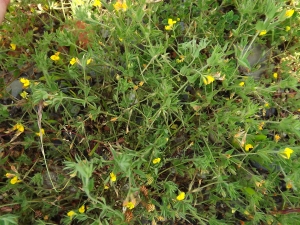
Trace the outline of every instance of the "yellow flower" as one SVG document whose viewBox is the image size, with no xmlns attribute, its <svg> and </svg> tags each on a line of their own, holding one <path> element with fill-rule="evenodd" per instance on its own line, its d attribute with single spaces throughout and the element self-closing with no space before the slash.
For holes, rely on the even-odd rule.
<svg viewBox="0 0 300 225">
<path fill-rule="evenodd" d="M 294 10 L 292 9 L 288 10 L 285 12 L 285 17 L 288 18 L 292 17 L 293 13 L 294 15 Z"/>
<path fill-rule="evenodd" d="M 249 150 L 253 149 L 253 145 L 249 144 L 246 144 L 245 147 L 245 151 L 249 151 Z"/>
<path fill-rule="evenodd" d="M 263 122 L 260 123 L 258 128 L 260 129 L 258 130 L 263 130 L 263 127 L 265 123 Z"/>
<path fill-rule="evenodd" d="M 85 205 L 83 205 L 78 209 L 79 213 L 84 213 L 85 211 Z"/>
<path fill-rule="evenodd" d="M 15 174 L 7 173 L 5 174 L 6 178 L 11 178 L 15 177 Z"/>
<path fill-rule="evenodd" d="M 54 61 L 57 61 L 61 58 L 59 56 L 60 52 L 56 52 L 55 54 L 50 57 L 50 59 Z"/>
<path fill-rule="evenodd" d="M 85 3 L 81 0 L 76 0 L 73 2 L 77 5 L 83 5 Z"/>
<path fill-rule="evenodd" d="M 273 76 L 276 80 L 278 77 L 278 73 L 274 72 L 276 73 L 273 73 Z"/>
<path fill-rule="evenodd" d="M 121 11 L 119 10 L 126 11 L 127 11 L 128 7 L 125 1 L 123 2 L 120 0 L 119 0 L 114 4 L 113 5 L 113 6 L 116 11 Z"/>
<path fill-rule="evenodd" d="M 22 91 L 24 92 L 20 93 L 20 96 L 25 99 L 28 99 L 28 93 L 26 91 Z"/>
<path fill-rule="evenodd" d="M 21 123 L 17 123 L 13 128 L 13 130 L 17 130 L 22 133 L 23 131 L 24 133 L 24 127 Z"/>
<path fill-rule="evenodd" d="M 39 133 L 34 133 L 38 136 L 40 136 L 45 134 L 45 132 L 43 128 L 42 128 Z"/>
<path fill-rule="evenodd" d="M 116 179 L 116 175 L 112 172 L 111 174 L 110 172 L 110 180 L 113 182 L 115 182 L 117 178 Z"/>
<path fill-rule="evenodd" d="M 243 87 L 245 84 L 245 82 L 241 82 L 240 81 L 239 86 Z"/>
<path fill-rule="evenodd" d="M 179 201 L 181 201 L 185 199 L 185 192 L 180 192 L 178 196 L 175 198 Z"/>
<path fill-rule="evenodd" d="M 23 83 L 23 88 L 25 88 L 29 86 L 30 85 L 30 81 L 28 79 L 24 78 L 20 78 L 20 82 Z"/>
<path fill-rule="evenodd" d="M 16 50 L 16 44 L 11 43 L 10 46 L 12 50 Z"/>
<path fill-rule="evenodd" d="M 17 176 L 14 176 L 10 181 L 10 183 L 14 185 L 15 184 L 21 182 L 21 180 L 19 180 Z"/>
<path fill-rule="evenodd" d="M 265 103 L 264 107 L 267 108 L 271 107 L 270 106 L 269 103 Z"/>
<path fill-rule="evenodd" d="M 169 25 L 165 26 L 165 30 L 172 30 L 173 29 L 173 25 L 178 22 L 176 20 L 168 19 L 168 24 Z"/>
<path fill-rule="evenodd" d="M 263 36 L 268 32 L 266 30 L 262 30 L 261 32 L 260 30 L 259 36 Z"/>
<path fill-rule="evenodd" d="M 89 65 L 92 61 L 91 57 L 90 59 L 87 60 L 87 65 Z"/>
<path fill-rule="evenodd" d="M 160 163 L 161 159 L 161 158 L 157 158 L 153 159 L 152 163 L 153 161 L 153 164 L 157 164 Z"/>
<path fill-rule="evenodd" d="M 293 186 L 293 185 L 290 180 L 287 184 L 286 182 L 286 187 L 287 189 L 291 189 Z"/>
<path fill-rule="evenodd" d="M 288 32 L 290 31 L 291 27 L 290 26 L 286 26 L 285 31 Z"/>
<path fill-rule="evenodd" d="M 100 1 L 101 0 L 95 0 L 93 4 L 93 6 L 97 7 L 101 7 L 102 5 Z"/>
<path fill-rule="evenodd" d="M 104 185 L 104 189 L 107 190 L 109 189 L 109 186 L 108 185 Z"/>
<path fill-rule="evenodd" d="M 131 210 L 131 208 L 132 210 L 135 206 L 133 202 L 128 202 L 126 205 L 127 208 Z"/>
<path fill-rule="evenodd" d="M 275 142 L 277 143 L 280 139 L 281 138 L 280 135 L 276 134 L 274 137 Z"/>
<path fill-rule="evenodd" d="M 178 57 L 181 59 L 176 59 L 177 64 L 178 63 L 182 63 L 184 60 L 185 58 L 186 57 L 182 55 Z"/>
<path fill-rule="evenodd" d="M 204 77 L 203 76 L 203 81 L 205 85 L 207 85 L 213 82 L 215 79 L 213 76 L 209 75 Z"/>
<path fill-rule="evenodd" d="M 285 148 L 283 152 L 280 153 L 280 154 L 283 158 L 290 159 L 291 154 L 294 152 L 293 150 L 289 148 Z"/>
<path fill-rule="evenodd" d="M 72 219 L 73 216 L 77 214 L 72 210 L 73 211 L 69 211 L 67 214 L 67 216 L 68 216 Z"/>
<path fill-rule="evenodd" d="M 77 58 L 73 58 L 70 60 L 70 64 L 73 65 L 75 64 L 77 60 L 75 59 Z"/>
</svg>

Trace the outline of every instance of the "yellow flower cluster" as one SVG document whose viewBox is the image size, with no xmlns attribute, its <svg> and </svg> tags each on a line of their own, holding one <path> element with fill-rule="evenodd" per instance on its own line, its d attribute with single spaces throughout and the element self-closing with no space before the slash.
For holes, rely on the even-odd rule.
<svg viewBox="0 0 300 225">
<path fill-rule="evenodd" d="M 5 176 L 8 178 L 12 178 L 10 181 L 10 183 L 14 185 L 15 184 L 20 182 L 22 181 L 17 178 L 19 177 L 14 174 L 8 173 L 7 172 Z"/>
<path fill-rule="evenodd" d="M 74 210 L 72 210 L 67 213 L 68 218 L 69 216 L 71 220 L 73 219 L 71 218 L 77 214 Z M 84 213 L 86 209 L 85 205 L 82 205 L 78 210 L 78 212 L 82 214 L 83 213 Z"/>
<path fill-rule="evenodd" d="M 127 208 L 131 210 L 135 207 L 134 203 L 132 202 L 128 202 L 126 205 Z"/>
<path fill-rule="evenodd" d="M 276 134 L 274 137 L 275 142 L 277 143 L 280 139 L 281 138 L 280 135 Z"/>
<path fill-rule="evenodd" d="M 20 93 L 20 96 L 24 99 L 28 99 L 28 93 L 26 91 L 22 91 L 24 92 Z"/>
<path fill-rule="evenodd" d="M 73 64 L 77 63 L 78 59 L 73 57 L 70 61 L 69 63 L 72 65 L 75 65 Z M 94 60 L 91 58 L 87 60 L 86 63 L 88 65 Z"/>
<path fill-rule="evenodd" d="M 113 6 L 116 11 L 120 11 L 121 10 L 125 12 L 126 10 L 127 12 L 128 7 L 125 0 L 124 2 L 120 0 L 119 0 L 114 4 L 113 5 Z"/>
<path fill-rule="evenodd" d="M 264 122 L 261 122 L 258 127 L 259 130 L 263 130 L 263 128 L 265 124 Z"/>
<path fill-rule="evenodd" d="M 61 58 L 59 56 L 60 52 L 56 52 L 55 54 L 50 57 L 50 59 L 54 61 L 57 61 Z"/>
<path fill-rule="evenodd" d="M 20 78 L 20 82 L 23 84 L 23 88 L 27 88 L 30 84 L 30 80 L 29 80 L 25 78 Z"/>
<path fill-rule="evenodd" d="M 24 126 L 20 123 L 16 123 L 18 124 L 14 125 L 13 130 L 17 130 L 22 133 L 23 131 L 24 133 Z"/>
<path fill-rule="evenodd" d="M 172 30 L 173 29 L 173 25 L 177 23 L 177 21 L 176 20 L 168 19 L 168 24 L 169 25 L 165 26 L 165 30 Z"/>
<path fill-rule="evenodd" d="M 38 135 L 36 136 L 40 136 L 45 134 L 45 132 L 43 128 L 39 130 L 41 131 L 34 134 Z"/>
<path fill-rule="evenodd" d="M 179 55 L 179 59 L 176 59 L 177 64 L 178 63 L 182 63 L 184 61 L 185 57 L 186 56 L 181 55 L 180 57 Z"/>
</svg>

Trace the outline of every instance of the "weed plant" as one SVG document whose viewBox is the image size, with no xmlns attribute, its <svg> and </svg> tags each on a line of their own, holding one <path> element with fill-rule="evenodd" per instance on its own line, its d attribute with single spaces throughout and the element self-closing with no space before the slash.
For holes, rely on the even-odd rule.
<svg viewBox="0 0 300 225">
<path fill-rule="evenodd" d="M 11 3 L 5 22 L 1 25 L 0 126 L 0 199 L 0 224 L 168 224 L 172 222 L 179 224 L 298 224 L 299 216 L 300 163 L 298 159 L 300 131 L 299 70 L 299 1 L 267 0 L 237 0 L 233 1 L 199 0 L 164 0 L 90 1 L 85 0 L 63 1 L 41 1 L 15 1 Z M 16 85 L 23 86 L 15 96 Z"/>
</svg>

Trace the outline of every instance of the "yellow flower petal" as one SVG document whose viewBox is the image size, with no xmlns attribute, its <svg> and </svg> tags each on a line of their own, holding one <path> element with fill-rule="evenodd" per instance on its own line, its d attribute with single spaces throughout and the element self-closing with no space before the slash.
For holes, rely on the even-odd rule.
<svg viewBox="0 0 300 225">
<path fill-rule="evenodd" d="M 245 82 L 241 82 L 240 81 L 239 86 L 243 87 L 245 84 Z"/>
<path fill-rule="evenodd" d="M 277 143 L 280 139 L 281 138 L 280 135 L 276 134 L 274 137 L 275 142 Z"/>
<path fill-rule="evenodd" d="M 263 36 L 268 32 L 266 30 L 262 30 L 261 32 L 260 30 L 259 36 Z"/>
<path fill-rule="evenodd" d="M 165 26 L 165 30 L 172 30 L 172 26 L 168 25 L 169 26 Z"/>
<path fill-rule="evenodd" d="M 45 134 L 45 132 L 43 128 L 42 128 L 39 133 L 34 133 L 38 136 L 40 136 Z"/>
<path fill-rule="evenodd" d="M 126 10 L 127 12 L 128 7 L 126 3 L 127 2 L 121 2 L 123 1 L 119 0 L 114 4 L 113 5 L 113 6 L 116 11 L 120 11 L 121 10 L 125 12 Z"/>
<path fill-rule="evenodd" d="M 126 205 L 127 208 L 131 210 L 131 208 L 132 210 L 135 206 L 133 202 L 128 202 Z"/>
<path fill-rule="evenodd" d="M 22 91 L 24 92 L 20 93 L 20 96 L 24 99 L 28 99 L 28 93 L 26 91 Z"/>
<path fill-rule="evenodd" d="M 73 211 L 69 211 L 67 214 L 67 216 L 69 216 L 71 218 L 75 215 L 77 214 L 72 210 Z"/>
<path fill-rule="evenodd" d="M 20 132 L 24 132 L 24 126 L 22 124 L 18 123 L 13 127 L 13 130 L 18 130 Z"/>
<path fill-rule="evenodd" d="M 205 85 L 207 85 L 213 82 L 215 79 L 213 76 L 209 75 L 204 77 L 203 76 L 203 81 Z"/>
<path fill-rule="evenodd" d="M 181 201 L 185 199 L 185 192 L 180 192 L 178 196 L 175 198 L 179 201 Z"/>
<path fill-rule="evenodd" d="M 15 184 L 21 182 L 21 180 L 19 180 L 17 176 L 14 176 L 10 181 L 10 183 L 14 185 Z"/>
<path fill-rule="evenodd" d="M 79 213 L 84 213 L 85 211 L 85 205 L 83 205 L 78 209 Z"/>
<path fill-rule="evenodd" d="M 87 60 L 87 65 L 89 65 L 92 61 L 91 57 L 90 59 Z"/>
<path fill-rule="evenodd" d="M 249 150 L 253 149 L 253 145 L 251 144 L 246 144 L 245 147 L 245 151 L 249 151 Z"/>
<path fill-rule="evenodd" d="M 73 65 L 77 62 L 76 58 L 73 58 L 70 60 L 70 64 Z"/>
<path fill-rule="evenodd" d="M 152 163 L 153 161 L 153 164 L 157 164 L 160 163 L 161 159 L 161 158 L 157 158 L 153 159 Z"/>
<path fill-rule="evenodd" d="M 30 80 L 29 80 L 25 78 L 20 78 L 20 82 L 23 84 L 23 88 L 25 88 L 29 86 L 30 84 Z"/>
<path fill-rule="evenodd" d="M 293 13 L 294 15 L 294 10 L 292 9 L 288 10 L 285 12 L 285 17 L 288 18 L 292 17 Z"/>
<path fill-rule="evenodd" d="M 111 174 L 110 172 L 110 180 L 113 182 L 115 182 L 117 178 L 116 179 L 116 175 L 112 172 Z"/>
<path fill-rule="evenodd" d="M 51 56 L 50 59 L 54 61 L 57 61 L 61 58 L 57 55 L 55 54 Z"/>
<path fill-rule="evenodd" d="M 93 6 L 97 7 L 101 7 L 102 5 L 100 0 L 95 0 L 93 4 Z"/>
<path fill-rule="evenodd" d="M 16 50 L 16 44 L 11 43 L 10 46 L 12 50 Z"/>
<path fill-rule="evenodd" d="M 280 153 L 280 154 L 283 158 L 290 159 L 291 154 L 294 152 L 291 148 L 285 148 L 283 152 Z"/>
<path fill-rule="evenodd" d="M 15 174 L 7 173 L 5 174 L 6 178 L 11 178 L 15 177 Z"/>
</svg>

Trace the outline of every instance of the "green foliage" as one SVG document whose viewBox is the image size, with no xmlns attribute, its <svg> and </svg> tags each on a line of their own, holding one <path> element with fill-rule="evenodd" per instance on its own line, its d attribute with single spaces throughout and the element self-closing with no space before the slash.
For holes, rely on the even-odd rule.
<svg viewBox="0 0 300 225">
<path fill-rule="evenodd" d="M 12 2 L 2 26 L 4 32 L 1 37 L 0 110 L 0 163 L 3 168 L 1 189 L 0 224 L 130 224 L 180 222 L 199 224 L 292 224 L 299 220 L 299 213 L 300 165 L 298 158 L 300 129 L 299 114 L 299 53 L 299 6 L 294 2 L 269 0 L 257 1 L 149 1 L 145 0 L 102 2 L 78 0 L 66 2 Z"/>
</svg>

